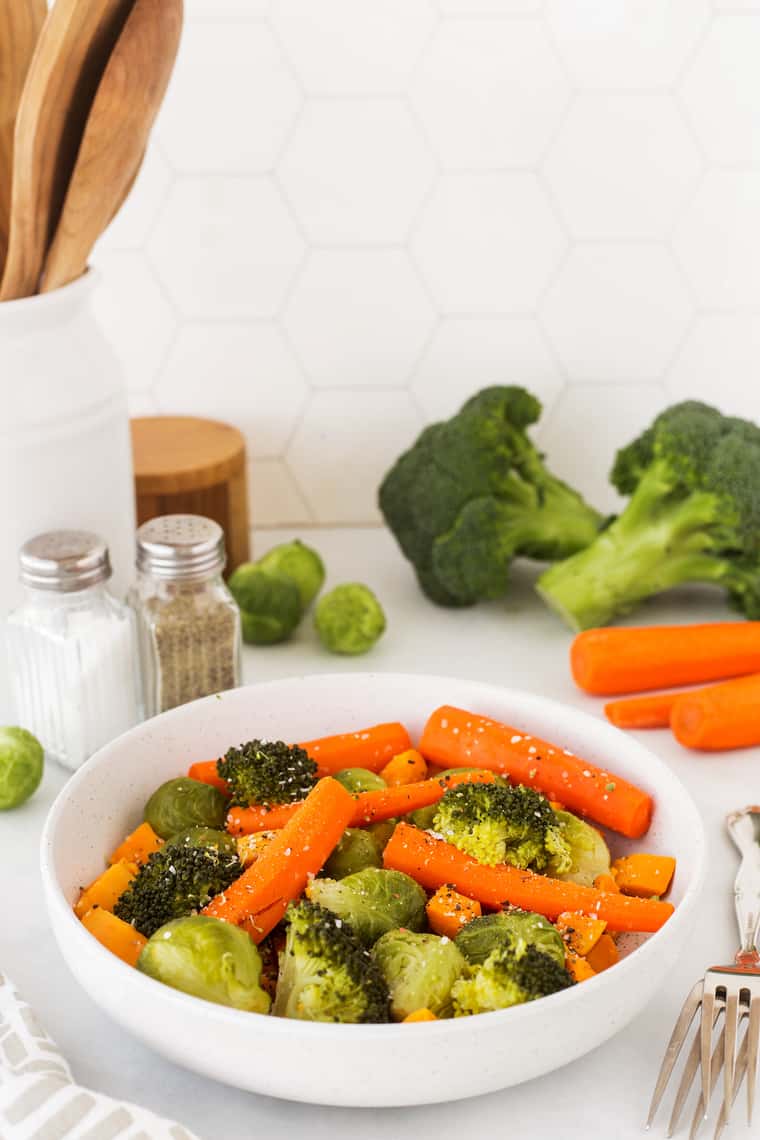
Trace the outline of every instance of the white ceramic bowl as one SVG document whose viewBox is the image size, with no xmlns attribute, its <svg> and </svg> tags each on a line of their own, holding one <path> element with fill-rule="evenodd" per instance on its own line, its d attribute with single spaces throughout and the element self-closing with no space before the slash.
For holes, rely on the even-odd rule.
<svg viewBox="0 0 760 1140">
<path fill-rule="evenodd" d="M 247 1090 L 295 1100 L 333 1105 L 396 1106 L 453 1100 L 508 1087 L 554 1069 L 590 1051 L 624 1027 L 650 999 L 675 964 L 692 928 L 703 877 L 704 843 L 701 819 L 685 788 L 652 752 L 606 723 L 541 697 L 476 682 L 418 675 L 356 674 L 296 678 L 252 686 L 190 704 L 144 723 L 102 749 L 67 785 L 50 811 L 42 839 L 42 874 L 52 927 L 65 960 L 82 986 L 119 1024 L 159 1052 L 187 1068 Z M 676 856 L 679 864 L 672 896 L 677 911 L 659 932 L 629 950 L 619 965 L 587 982 L 531 1004 L 474 1017 L 415 1025 L 339 1025 L 299 1022 L 241 1012 L 193 998 L 165 986 L 124 965 L 86 932 L 71 910 L 79 888 L 103 870 L 105 854 L 140 821 L 144 801 L 160 782 L 185 772 L 190 762 L 214 756 L 250 737 L 305 739 L 398 718 L 415 736 L 432 710 L 445 702 L 463 706 L 553 740 L 643 786 L 656 798 L 656 813 L 643 847 Z M 617 853 L 634 846 L 617 838 Z"/>
</svg>

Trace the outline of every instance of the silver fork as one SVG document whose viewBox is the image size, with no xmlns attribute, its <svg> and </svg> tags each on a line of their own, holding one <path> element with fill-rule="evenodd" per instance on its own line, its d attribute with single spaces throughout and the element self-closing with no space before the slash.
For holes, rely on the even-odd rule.
<svg viewBox="0 0 760 1140">
<path fill-rule="evenodd" d="M 713 1090 L 723 1069 L 723 1101 L 718 1122 L 719 1132 L 727 1125 L 739 1084 L 746 1078 L 748 1124 L 753 1114 L 760 1036 L 760 829 L 760 806 L 750 806 L 727 816 L 728 830 L 742 857 L 734 888 L 735 905 L 741 944 L 732 964 L 708 968 L 703 979 L 694 985 L 683 1006 L 668 1044 L 652 1097 L 646 1127 L 651 1126 L 697 1011 L 701 1009 L 699 1030 L 692 1043 L 676 1097 L 667 1135 L 672 1136 L 696 1073 L 700 1070 L 701 1095 L 692 1126 L 692 1136 L 708 1114 Z M 738 1056 L 736 1047 L 740 1024 L 746 1019 L 747 1025 Z M 715 1028 L 723 1019 L 714 1052 L 712 1042 Z"/>
</svg>

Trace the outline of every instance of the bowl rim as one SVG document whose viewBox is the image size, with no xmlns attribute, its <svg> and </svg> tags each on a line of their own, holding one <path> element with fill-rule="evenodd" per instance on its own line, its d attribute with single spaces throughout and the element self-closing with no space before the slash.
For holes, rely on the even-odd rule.
<svg viewBox="0 0 760 1140">
<path fill-rule="evenodd" d="M 593 987 L 596 994 L 624 983 L 630 974 L 650 961 L 666 940 L 672 940 L 683 925 L 690 922 L 706 878 L 706 839 L 702 818 L 688 789 L 653 750 L 612 725 L 593 717 L 590 713 L 541 694 L 476 679 L 425 673 L 389 671 L 304 674 L 249 684 L 193 701 L 143 721 L 98 750 L 64 785 L 48 811 L 40 841 L 40 867 L 50 923 L 55 934 L 59 921 L 86 955 L 100 955 L 104 968 L 117 968 L 122 982 L 149 1001 L 152 997 L 193 1015 L 214 1016 L 221 1025 L 249 1025 L 257 1032 L 291 1035 L 296 1032 L 314 1037 L 353 1040 L 408 1037 L 410 1026 L 404 1023 L 341 1024 L 295 1020 L 248 1012 L 202 999 L 167 986 L 123 962 L 93 938 L 77 918 L 60 885 L 52 857 L 55 834 L 61 818 L 94 767 L 106 767 L 112 752 L 150 726 L 183 720 L 189 709 L 200 708 L 223 697 L 311 683 L 352 682 L 376 683 L 389 678 L 406 683 L 461 684 L 475 687 L 497 698 L 509 693 L 535 711 L 554 711 L 576 722 L 582 731 L 587 724 L 601 738 L 610 740 L 611 752 L 623 750 L 646 757 L 673 786 L 673 792 L 680 794 L 679 810 L 691 817 L 690 829 L 694 843 L 695 866 L 682 899 L 664 926 L 609 970 L 585 981 L 581 987 L 571 986 L 539 1001 L 479 1015 L 478 1020 L 487 1015 L 489 1028 L 508 1023 L 519 1028 L 520 1022 L 535 1016 L 537 1007 L 547 1016 L 564 1004 L 579 1001 L 578 993 Z M 413 1024 L 411 1029 L 451 1034 L 472 1032 L 472 1018 L 465 1017 Z"/>
</svg>

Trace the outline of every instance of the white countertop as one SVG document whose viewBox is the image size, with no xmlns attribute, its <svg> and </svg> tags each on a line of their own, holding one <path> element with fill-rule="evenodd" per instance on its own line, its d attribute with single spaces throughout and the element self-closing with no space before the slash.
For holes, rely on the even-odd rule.
<svg viewBox="0 0 760 1140">
<path fill-rule="evenodd" d="M 592 1121 L 595 1134 L 629 1140 L 640 1137 L 646 1108 L 664 1045 L 687 989 L 709 963 L 729 960 L 737 941 L 730 893 L 737 859 L 722 825 L 728 811 L 760 799 L 760 749 L 706 756 L 684 752 L 665 732 L 639 734 L 666 760 L 691 791 L 702 813 L 708 835 L 709 867 L 703 917 L 671 988 L 662 992 L 623 1034 L 583 1059 L 551 1075 L 519 1087 L 469 1101 L 412 1109 L 366 1111 L 313 1107 L 247 1094 L 192 1075 L 155 1055 L 112 1023 L 70 976 L 53 941 L 42 898 L 38 867 L 38 840 L 46 813 L 67 775 L 49 763 L 41 789 L 23 809 L 0 814 L 0 965 L 16 982 L 68 1057 L 77 1080 L 98 1090 L 141 1103 L 192 1128 L 204 1140 L 267 1136 L 268 1140 L 291 1140 L 308 1134 L 310 1140 L 409 1140 L 423 1134 L 450 1140 L 477 1130 L 483 1136 L 585 1140 Z M 365 581 L 378 592 L 388 615 L 388 632 L 370 655 L 354 659 L 333 657 L 320 647 L 307 619 L 290 644 L 245 652 L 246 682 L 313 672 L 380 670 L 437 673 L 491 681 L 539 692 L 601 716 L 601 702 L 581 695 L 572 684 L 566 659 L 570 634 L 531 592 L 532 572 L 525 564 L 516 568 L 509 600 L 466 610 L 439 610 L 421 596 L 391 537 L 381 530 L 316 530 L 302 536 L 321 550 L 329 571 L 328 585 L 351 579 Z M 657 622 L 726 619 L 726 610 L 717 594 L 685 590 L 638 612 L 637 620 Z M 738 1105 L 727 1139 L 750 1136 Z M 258 540 L 256 554 L 292 535 L 269 532 Z M 652 1136 L 665 1135 L 663 1110 Z"/>
</svg>

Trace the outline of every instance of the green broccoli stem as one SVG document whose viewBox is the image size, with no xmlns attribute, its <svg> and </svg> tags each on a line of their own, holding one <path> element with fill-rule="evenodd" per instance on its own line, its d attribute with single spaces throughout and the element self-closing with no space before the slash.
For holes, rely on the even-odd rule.
<svg viewBox="0 0 760 1140">
<path fill-rule="evenodd" d="M 579 630 L 607 624 L 616 616 L 628 612 L 640 601 L 684 582 L 703 581 L 721 583 L 725 581 L 726 562 L 710 554 L 710 529 L 716 525 L 716 498 L 709 493 L 694 493 L 685 498 L 676 496 L 666 464 L 654 464 L 642 479 L 624 512 L 585 549 L 548 569 L 539 579 L 536 587 L 539 594 L 573 629 Z"/>
<path fill-rule="evenodd" d="M 540 506 L 526 512 L 519 526 L 520 536 L 516 547 L 523 556 L 540 560 L 553 560 L 571 555 L 586 548 L 596 539 L 604 518 L 568 486 L 559 480 L 549 477 L 539 486 Z"/>
</svg>

